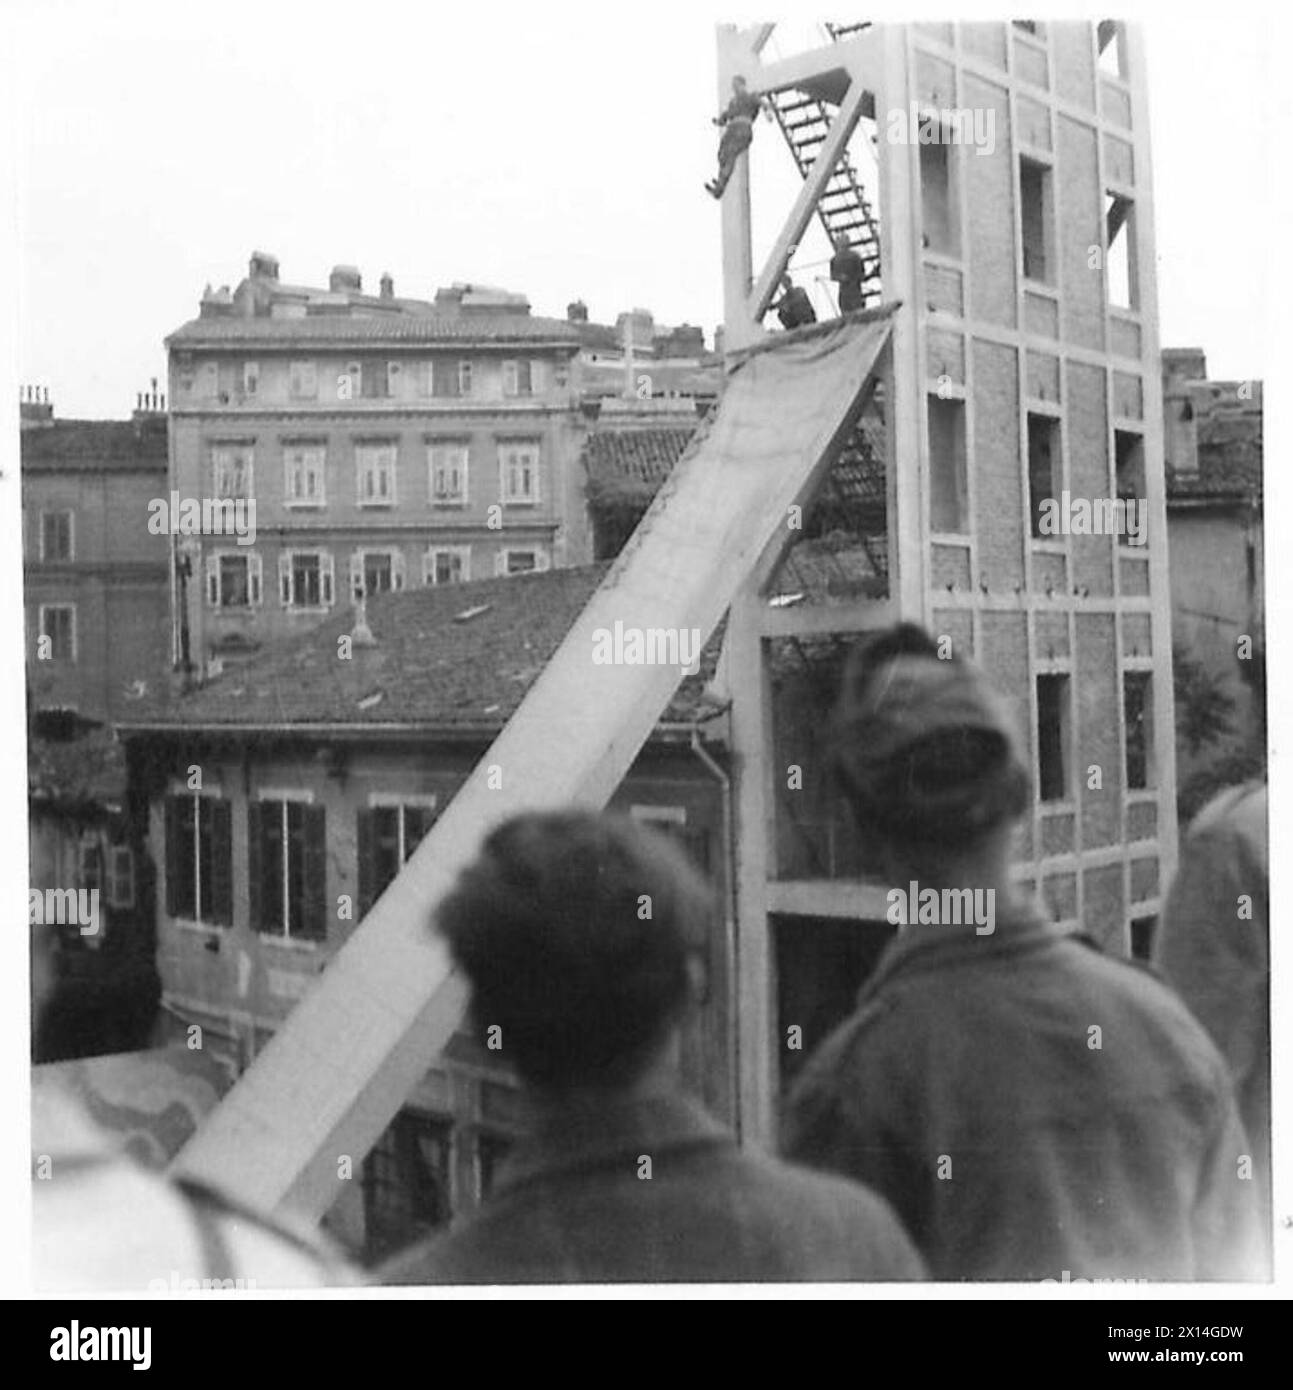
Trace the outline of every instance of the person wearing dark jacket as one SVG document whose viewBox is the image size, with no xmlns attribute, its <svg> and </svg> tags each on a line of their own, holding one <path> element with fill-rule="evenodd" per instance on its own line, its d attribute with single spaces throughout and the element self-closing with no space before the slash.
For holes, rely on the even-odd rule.
<svg viewBox="0 0 1293 1390">
<path fill-rule="evenodd" d="M 863 285 L 865 274 L 865 265 L 861 256 L 852 248 L 846 233 L 839 233 L 834 240 L 835 253 L 830 262 L 830 274 L 832 281 L 839 285 L 838 300 L 841 314 L 864 308 L 865 300 Z"/>
<path fill-rule="evenodd" d="M 628 820 L 574 811 L 517 816 L 493 832 L 438 912 L 439 927 L 472 987 L 474 1026 L 501 1029 L 502 1055 L 512 1060 L 535 1113 L 531 1134 L 504 1160 L 494 1191 L 478 1214 L 447 1234 L 396 1258 L 378 1276 L 385 1284 L 837 1280 L 903 1280 L 923 1277 L 922 1263 L 887 1204 L 860 1185 L 804 1171 L 746 1149 L 683 1092 L 678 1079 L 679 1025 L 697 990 L 710 908 L 708 894 L 687 862 L 667 840 Z"/>
<path fill-rule="evenodd" d="M 706 183 L 705 187 L 716 200 L 721 198 L 739 157 L 752 144 L 754 119 L 763 108 L 761 100 L 748 92 L 745 79 L 738 75 L 732 81 L 733 96 L 724 110 L 713 122 L 723 129 L 718 151 L 718 173 L 715 179 Z"/>
<path fill-rule="evenodd" d="M 1043 920 L 1016 895 L 1009 864 L 1015 823 L 1029 805 L 1029 784 L 1010 719 L 999 697 L 969 662 L 943 658 L 929 635 L 907 624 L 883 634 L 850 660 L 832 733 L 841 784 L 860 831 L 883 865 L 892 921 L 902 922 L 847 1021 L 810 1057 L 789 1101 L 782 1132 L 786 1155 L 875 1186 L 896 1208 L 937 1280 L 1229 1280 L 1258 1277 L 1254 1185 L 1244 1163 L 1249 1151 L 1224 1061 L 1180 1000 L 1146 969 L 1104 954 Z"/>
<path fill-rule="evenodd" d="M 790 275 L 786 274 L 782 278 L 781 284 L 783 293 L 775 308 L 780 322 L 785 329 L 790 330 L 800 327 L 815 324 L 817 320 L 809 295 L 801 286 L 795 286 Z"/>
</svg>

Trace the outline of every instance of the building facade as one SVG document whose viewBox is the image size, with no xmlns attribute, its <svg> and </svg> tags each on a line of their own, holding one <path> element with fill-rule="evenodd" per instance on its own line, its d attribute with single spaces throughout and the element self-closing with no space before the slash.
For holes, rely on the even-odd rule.
<svg viewBox="0 0 1293 1390">
<path fill-rule="evenodd" d="M 577 463 L 581 440 L 576 363 L 579 337 L 567 322 L 533 316 L 523 296 L 465 284 L 439 290 L 433 302 L 398 298 L 387 276 L 378 295 L 363 294 L 360 274 L 351 267 L 335 267 L 327 290 L 282 283 L 275 258 L 258 252 L 237 291 L 206 292 L 199 317 L 170 335 L 171 491 L 178 505 L 205 499 L 255 501 L 255 535 L 187 534 L 175 524 L 175 661 L 193 668 L 254 652 L 264 641 L 290 637 L 354 596 L 586 563 L 592 553 Z"/>
<path fill-rule="evenodd" d="M 24 587 L 27 639 L 26 667 L 30 703 L 34 712 L 103 723 L 128 708 L 166 675 L 169 665 L 169 542 L 148 530 L 150 501 L 167 493 L 167 424 L 162 397 L 150 392 L 131 421 L 56 420 L 52 404 L 29 389 L 20 403 Z"/>
<path fill-rule="evenodd" d="M 1184 815 L 1192 815 L 1209 792 L 1235 776 L 1241 765 L 1236 761 L 1252 728 L 1254 691 L 1242 676 L 1243 662 L 1265 641 L 1263 483 L 1263 394 L 1261 381 L 1209 381 L 1204 353 L 1197 349 L 1166 349 L 1163 354 L 1163 391 L 1173 643 L 1187 707 L 1178 711 L 1177 753 Z M 1198 696 L 1199 676 L 1228 703 L 1227 729 L 1200 745 L 1192 735 L 1189 703 Z"/>
<path fill-rule="evenodd" d="M 202 689 L 162 701 L 126 726 L 132 781 L 148 804 L 148 850 L 158 867 L 157 957 L 164 1015 L 177 1039 L 200 1027 L 205 1048 L 239 1075 L 260 1053 L 448 805 L 605 573 L 601 566 L 378 596 L 365 604 L 362 637 L 353 610 L 210 680 Z M 488 1189 L 495 1165 L 524 1122 L 515 1082 L 468 1021 L 365 1160 L 357 1155 L 352 1183 L 341 1183 L 329 1226 L 360 1258 L 373 1260 L 475 1205 Z M 725 892 L 724 780 L 693 748 L 693 736 L 715 744 L 705 689 L 713 661 L 689 679 L 614 799 L 613 807 L 671 834 Z M 723 921 L 715 921 L 704 1011 L 685 1042 L 687 1078 L 720 1114 L 730 1112 L 728 971 Z"/>
</svg>

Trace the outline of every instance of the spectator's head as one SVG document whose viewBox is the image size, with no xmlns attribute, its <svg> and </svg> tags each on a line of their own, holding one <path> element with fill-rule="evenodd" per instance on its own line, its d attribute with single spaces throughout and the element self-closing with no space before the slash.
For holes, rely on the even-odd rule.
<svg viewBox="0 0 1293 1390">
<path fill-rule="evenodd" d="M 834 237 L 834 246 L 836 251 L 841 252 L 847 251 L 852 247 L 847 233 L 841 232 Z"/>
<path fill-rule="evenodd" d="M 630 1088 L 670 1055 L 682 1017 L 693 998 L 707 941 L 711 899 L 707 888 L 685 857 L 660 835 L 625 818 L 573 810 L 517 815 L 492 832 L 439 909 L 438 924 L 473 990 L 473 1013 L 479 1028 L 500 1027 L 503 1054 L 534 1088 L 552 1094 Z"/>
<path fill-rule="evenodd" d="M 794 288 L 792 277 L 789 273 L 784 273 L 781 279 L 781 285 L 783 290 L 788 292 Z"/>
<path fill-rule="evenodd" d="M 739 95 L 744 93 L 747 86 L 746 79 L 742 76 L 738 74 L 733 77 L 732 82 L 733 91 Z"/>
<path fill-rule="evenodd" d="M 834 763 L 841 787 L 864 838 L 876 847 L 886 867 L 936 880 L 942 864 L 960 872 L 968 861 L 991 856 L 1008 858 L 1011 830 L 1028 805 L 1029 779 L 1018 750 L 1014 728 L 1004 703 L 973 664 L 955 657 L 940 658 L 939 646 L 923 629 L 911 624 L 900 624 L 878 634 L 850 656 L 833 721 Z"/>
</svg>

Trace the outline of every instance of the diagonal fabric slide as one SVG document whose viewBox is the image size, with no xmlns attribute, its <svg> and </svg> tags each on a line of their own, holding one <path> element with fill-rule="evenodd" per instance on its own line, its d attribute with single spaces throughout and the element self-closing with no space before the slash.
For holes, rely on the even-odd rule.
<svg viewBox="0 0 1293 1390">
<path fill-rule="evenodd" d="M 865 399 L 897 305 L 777 337 L 747 352 L 734 369 L 709 428 L 699 432 L 629 542 L 508 724 L 397 877 L 264 1051 L 175 1159 L 176 1170 L 223 1187 L 247 1203 L 318 1219 L 341 1194 L 344 1157 L 357 1167 L 461 1021 L 466 994 L 430 924 L 432 910 L 492 826 L 517 811 L 570 804 L 605 805 L 680 684 L 678 665 L 597 664 L 598 630 L 697 630 L 705 643 L 738 591 L 771 552 L 790 543 L 789 507 L 809 501 Z"/>
</svg>

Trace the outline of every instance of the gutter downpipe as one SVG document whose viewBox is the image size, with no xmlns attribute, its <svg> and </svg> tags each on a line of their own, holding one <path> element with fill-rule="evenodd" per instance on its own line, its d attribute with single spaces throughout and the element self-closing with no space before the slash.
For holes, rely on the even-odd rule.
<svg viewBox="0 0 1293 1390">
<path fill-rule="evenodd" d="M 739 1034 L 737 1023 L 737 949 L 735 911 L 735 846 L 733 842 L 732 778 L 706 749 L 701 738 L 702 721 L 698 720 L 690 725 L 690 746 L 693 753 L 718 784 L 721 798 L 722 836 L 724 851 L 724 945 L 727 1000 L 726 1017 L 726 1053 L 728 1061 L 728 1084 L 735 1130 L 739 1138 L 741 1132 Z M 714 718 L 727 711 L 723 710 L 709 717 Z"/>
</svg>

